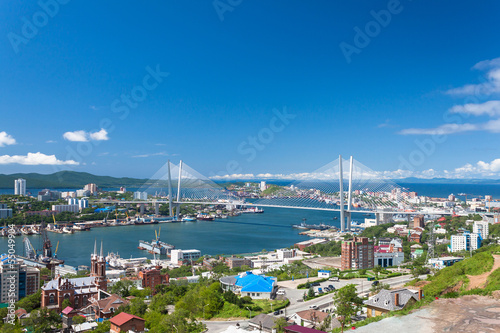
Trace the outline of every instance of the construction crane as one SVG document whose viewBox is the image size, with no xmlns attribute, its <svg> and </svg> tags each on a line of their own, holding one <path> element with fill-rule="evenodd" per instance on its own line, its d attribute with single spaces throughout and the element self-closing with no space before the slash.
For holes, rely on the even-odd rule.
<svg viewBox="0 0 500 333">
<path fill-rule="evenodd" d="M 57 258 L 57 254 L 59 243 L 59 242 L 58 240 L 56 247 L 56 249 L 54 253 L 54 258 Z"/>
</svg>

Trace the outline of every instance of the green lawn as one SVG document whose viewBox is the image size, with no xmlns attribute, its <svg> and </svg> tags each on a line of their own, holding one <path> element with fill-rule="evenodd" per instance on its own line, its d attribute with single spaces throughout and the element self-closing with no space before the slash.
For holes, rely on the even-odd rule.
<svg viewBox="0 0 500 333">
<path fill-rule="evenodd" d="M 253 300 L 252 304 L 246 305 L 242 308 L 239 308 L 238 306 L 228 302 L 225 302 L 223 307 L 221 311 L 214 317 L 215 319 L 220 318 L 230 318 L 235 317 L 244 318 L 248 318 L 250 313 L 246 308 L 256 308 L 257 306 L 262 309 L 257 311 L 251 310 L 251 316 L 253 317 L 261 313 L 269 313 L 278 309 L 284 308 L 289 302 L 288 300 Z"/>
</svg>

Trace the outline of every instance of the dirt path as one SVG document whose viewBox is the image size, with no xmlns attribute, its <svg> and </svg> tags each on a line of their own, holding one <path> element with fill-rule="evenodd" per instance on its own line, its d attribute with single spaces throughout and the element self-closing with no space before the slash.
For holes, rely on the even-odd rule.
<svg viewBox="0 0 500 333">
<path fill-rule="evenodd" d="M 467 288 L 467 290 L 471 290 L 471 289 L 484 287 L 486 283 L 487 279 L 492 272 L 499 268 L 500 268 L 500 255 L 493 255 L 494 261 L 494 263 L 492 269 L 488 272 L 478 275 L 466 275 L 469 279 L 469 284 Z"/>
</svg>

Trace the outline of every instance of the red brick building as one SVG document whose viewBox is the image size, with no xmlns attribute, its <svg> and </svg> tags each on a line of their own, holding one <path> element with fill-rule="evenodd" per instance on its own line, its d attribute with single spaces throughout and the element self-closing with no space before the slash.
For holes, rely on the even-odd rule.
<svg viewBox="0 0 500 333">
<path fill-rule="evenodd" d="M 351 240 L 345 241 L 342 242 L 341 253 L 341 270 L 362 269 L 369 269 L 374 267 L 374 245 L 372 241 L 365 237 L 355 237 Z"/>
<path fill-rule="evenodd" d="M 132 315 L 124 312 L 122 312 L 110 319 L 110 333 L 130 332 L 129 331 L 140 333 L 138 332 L 144 332 L 145 328 L 145 320 L 137 316 Z"/>
<path fill-rule="evenodd" d="M 150 288 L 152 291 L 154 295 L 155 292 L 155 287 L 158 285 L 164 284 L 168 284 L 169 282 L 169 275 L 167 274 L 161 274 L 160 270 L 158 269 L 152 269 L 148 270 L 139 271 L 138 276 L 141 280 L 142 278 L 142 287 L 145 288 Z"/>
<path fill-rule="evenodd" d="M 96 243 L 94 247 L 94 252 L 91 256 L 91 272 L 89 277 L 66 279 L 59 276 L 48 282 L 42 287 L 41 306 L 62 311 L 62 302 L 68 298 L 73 308 L 79 308 L 87 305 L 92 297 L 96 296 L 99 290 L 107 291 L 107 281 L 105 268 L 106 264 L 101 243 L 101 247 L 100 256 L 97 256 Z"/>
</svg>

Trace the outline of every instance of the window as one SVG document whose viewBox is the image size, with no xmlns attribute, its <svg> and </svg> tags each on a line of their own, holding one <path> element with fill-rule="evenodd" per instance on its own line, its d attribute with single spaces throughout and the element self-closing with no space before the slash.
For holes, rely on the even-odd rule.
<svg viewBox="0 0 500 333">
<path fill-rule="evenodd" d="M 55 302 L 55 298 L 54 294 L 51 294 L 49 297 L 49 304 L 54 304 Z"/>
<path fill-rule="evenodd" d="M 376 316 L 376 312 L 375 309 L 372 309 L 372 315 L 373 317 Z"/>
</svg>

